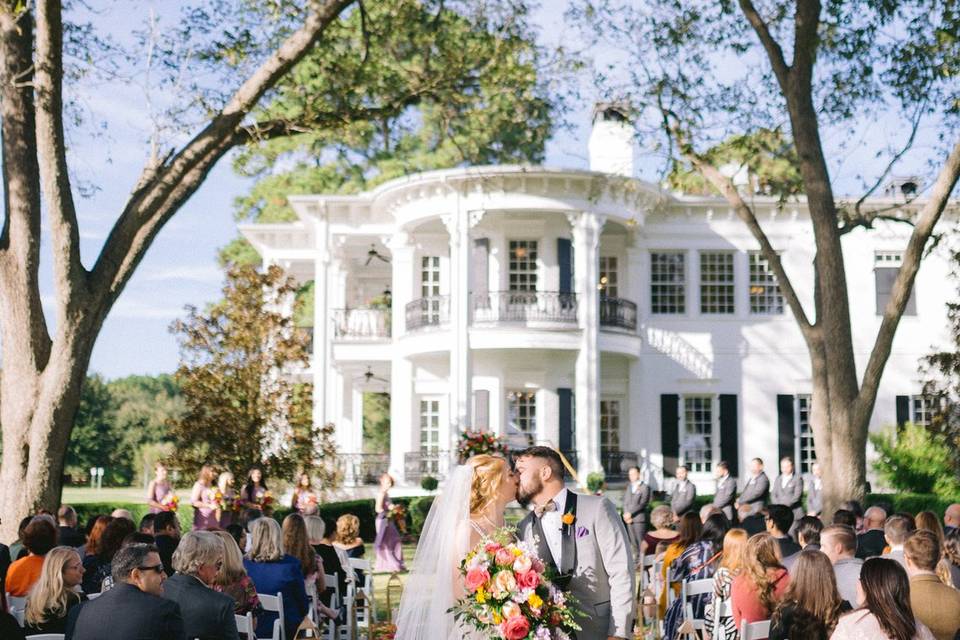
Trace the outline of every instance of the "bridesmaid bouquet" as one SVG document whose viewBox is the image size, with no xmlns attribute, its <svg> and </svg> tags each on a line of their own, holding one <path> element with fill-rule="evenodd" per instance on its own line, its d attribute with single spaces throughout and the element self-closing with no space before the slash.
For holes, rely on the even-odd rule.
<svg viewBox="0 0 960 640">
<path fill-rule="evenodd" d="M 480 543 L 466 555 L 459 567 L 465 594 L 450 610 L 461 627 L 470 626 L 477 630 L 481 637 L 511 640 L 570 640 L 572 634 L 581 629 L 575 620 L 577 614 L 572 597 L 557 589 L 547 577 L 545 565 L 539 558 L 532 544 L 514 541 L 512 529 L 505 528 L 495 532 L 491 538 Z"/>
<path fill-rule="evenodd" d="M 175 512 L 178 510 L 179 500 L 178 496 L 171 492 L 164 496 L 160 503 L 165 511 L 171 511 Z"/>
<path fill-rule="evenodd" d="M 402 504 L 392 503 L 391 504 L 387 512 L 387 518 L 392 521 L 400 532 L 400 533 L 406 534 L 406 524 L 407 510 Z"/>
<path fill-rule="evenodd" d="M 217 489 L 214 495 L 214 501 L 217 510 L 224 512 L 239 511 L 240 507 L 240 501 L 233 496 L 227 495 Z"/>
</svg>

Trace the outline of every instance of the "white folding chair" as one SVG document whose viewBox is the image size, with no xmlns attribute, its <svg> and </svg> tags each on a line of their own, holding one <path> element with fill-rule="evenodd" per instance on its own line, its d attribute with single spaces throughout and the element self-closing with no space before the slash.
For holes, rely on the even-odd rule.
<svg viewBox="0 0 960 640">
<path fill-rule="evenodd" d="M 374 615 L 374 587 L 371 564 L 368 560 L 356 558 L 350 558 L 350 568 L 355 571 L 359 570 L 363 572 L 364 576 L 362 587 L 367 601 L 367 608 L 358 613 L 357 620 L 358 627 L 366 628 L 370 621 L 367 614 Z"/>
<path fill-rule="evenodd" d="M 693 606 L 689 599 L 695 596 L 706 594 L 712 594 L 714 590 L 714 581 L 711 579 L 703 579 L 683 582 L 681 588 L 684 610 L 685 619 L 690 620 L 695 630 L 704 630 L 706 621 L 702 618 L 698 619 L 694 617 Z"/>
<path fill-rule="evenodd" d="M 723 627 L 723 619 L 728 618 L 731 614 L 731 608 L 730 601 L 726 599 L 720 601 L 714 596 L 713 605 L 713 616 L 714 624 L 712 637 L 717 638 L 721 637 L 721 630 Z"/>
<path fill-rule="evenodd" d="M 639 589 L 641 594 L 651 582 L 652 575 L 651 577 L 648 572 L 652 572 L 656 565 L 656 556 L 648 554 L 641 554 L 638 566 L 640 571 Z"/>
<path fill-rule="evenodd" d="M 249 612 L 245 615 L 235 615 L 235 620 L 238 633 L 249 640 L 255 640 L 255 627 L 253 623 L 253 616 L 251 612 Z"/>
<path fill-rule="evenodd" d="M 26 603 L 26 596 L 13 596 L 6 592 L 6 598 L 9 613 L 14 616 L 21 627 L 24 625 L 24 619 Z"/>
<path fill-rule="evenodd" d="M 336 575 L 326 574 L 324 576 L 324 583 L 327 589 L 332 589 L 333 593 L 329 607 L 335 610 L 339 610 L 341 597 L 339 590 L 339 583 Z"/>
<path fill-rule="evenodd" d="M 65 634 L 50 633 L 52 634 L 44 634 L 28 635 L 25 637 L 31 640 L 64 640 Z"/>
<path fill-rule="evenodd" d="M 102 592 L 97 592 L 95 593 L 87 594 L 87 599 L 90 600 L 94 600 L 102 595 Z"/>
<path fill-rule="evenodd" d="M 275 595 L 257 594 L 264 611 L 271 612 L 276 612 L 279 618 L 275 621 L 272 638 L 274 640 L 285 640 L 284 614 L 282 592 Z"/>
<path fill-rule="evenodd" d="M 769 636 L 771 621 L 769 620 L 765 620 L 751 623 L 743 623 L 741 631 L 741 640 L 767 640 Z"/>
<path fill-rule="evenodd" d="M 306 585 L 306 592 L 308 600 L 308 608 L 307 617 L 315 623 L 319 620 L 317 611 L 318 595 L 316 583 L 314 582 Z"/>
</svg>

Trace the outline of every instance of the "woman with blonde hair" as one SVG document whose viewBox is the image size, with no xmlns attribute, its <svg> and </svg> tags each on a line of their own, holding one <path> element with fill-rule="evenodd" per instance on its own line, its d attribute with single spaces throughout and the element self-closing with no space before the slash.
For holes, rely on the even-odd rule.
<svg viewBox="0 0 960 640">
<path fill-rule="evenodd" d="M 739 628 L 743 622 L 749 623 L 768 619 L 789 585 L 790 577 L 783 565 L 778 542 L 770 533 L 757 533 L 748 540 L 744 556 L 743 570 L 734 579 L 731 591 L 732 613 L 735 625 Z"/>
<path fill-rule="evenodd" d="M 718 634 L 714 635 L 713 640 L 735 640 L 738 636 L 738 631 L 731 615 L 729 615 L 732 584 L 735 577 L 739 575 L 742 570 L 744 562 L 744 556 L 749 536 L 745 530 L 740 528 L 732 528 L 725 534 L 722 545 L 722 553 L 717 571 L 714 577 L 714 593 L 713 602 L 706 607 L 705 612 L 706 628 L 712 631 L 715 627 L 714 620 L 714 612 L 725 602 L 727 615 L 721 616 Z"/>
<path fill-rule="evenodd" d="M 358 517 L 352 514 L 344 514 L 339 517 L 336 522 L 336 531 L 334 541 L 334 545 L 343 551 L 349 559 L 365 557 L 365 547 L 363 539 L 359 535 L 360 523 Z M 364 572 L 360 570 L 355 570 L 356 579 L 359 585 L 364 583 Z"/>
<path fill-rule="evenodd" d="M 255 619 L 262 612 L 262 608 L 255 585 L 247 573 L 243 563 L 243 556 L 237 543 L 231 534 L 225 531 L 218 530 L 212 532 L 220 538 L 223 543 L 224 549 L 223 563 L 214 581 L 212 588 L 233 598 L 235 602 L 235 614 L 243 616 L 247 613 L 253 613 Z"/>
<path fill-rule="evenodd" d="M 807 549 L 801 551 L 791 571 L 790 584 L 773 614 L 769 640 L 787 640 L 791 638 L 802 638 L 812 640 L 826 640 L 832 634 L 841 615 L 852 610 L 851 604 L 841 598 L 837 588 L 834 570 L 829 558 L 819 550 Z"/>
<path fill-rule="evenodd" d="M 49 551 L 44 558 L 39 579 L 27 596 L 24 625 L 27 634 L 48 634 L 65 633 L 66 621 L 69 610 L 87 598 L 78 591 L 84 571 L 81 559 L 75 548 L 60 546 Z"/>
<path fill-rule="evenodd" d="M 281 526 L 272 517 L 260 517 L 251 524 L 251 548 L 243 562 L 244 567 L 260 593 L 270 594 L 283 593 L 285 633 L 287 638 L 292 638 L 297 628 L 308 612 L 308 600 L 300 561 L 283 551 Z M 259 617 L 256 633 L 257 638 L 272 636 L 273 622 L 277 617 L 273 612 L 265 612 Z"/>
<path fill-rule="evenodd" d="M 217 504 L 215 499 L 216 489 L 214 482 L 217 476 L 212 465 L 204 465 L 201 469 L 197 480 L 193 486 L 191 497 L 191 504 L 194 509 L 193 530 L 205 530 L 209 528 L 218 526 L 216 515 Z"/>
<path fill-rule="evenodd" d="M 239 505 L 237 492 L 234 488 L 235 477 L 230 471 L 225 471 L 219 474 L 217 481 L 217 488 L 218 498 L 217 503 L 216 518 L 219 524 L 219 528 L 226 530 L 235 520 Z"/>
</svg>

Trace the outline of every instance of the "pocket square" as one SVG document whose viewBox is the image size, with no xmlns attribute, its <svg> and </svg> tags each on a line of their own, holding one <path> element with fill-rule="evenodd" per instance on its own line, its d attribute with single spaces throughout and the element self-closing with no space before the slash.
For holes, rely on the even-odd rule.
<svg viewBox="0 0 960 640">
<path fill-rule="evenodd" d="M 590 534 L 589 528 L 581 526 L 576 527 L 575 535 L 576 539 L 582 538 Z"/>
</svg>

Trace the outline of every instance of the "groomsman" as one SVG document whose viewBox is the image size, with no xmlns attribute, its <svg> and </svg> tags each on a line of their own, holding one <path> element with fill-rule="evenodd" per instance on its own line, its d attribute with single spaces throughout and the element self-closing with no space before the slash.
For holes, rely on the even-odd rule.
<svg viewBox="0 0 960 640">
<path fill-rule="evenodd" d="M 822 512 L 822 470 L 818 462 L 814 462 L 811 467 L 811 473 L 808 478 L 807 487 L 807 498 L 806 503 L 807 515 L 815 516 L 819 517 Z"/>
<path fill-rule="evenodd" d="M 769 480 L 764 471 L 764 464 L 761 458 L 753 458 L 750 463 L 750 476 L 745 485 L 735 505 L 739 510 L 740 505 L 750 505 L 750 515 L 758 513 L 764 508 L 769 494 L 769 489 L 770 485 Z"/>
<path fill-rule="evenodd" d="M 677 481 L 671 496 L 671 509 L 677 519 L 693 507 L 696 495 L 696 490 L 694 485 L 687 479 L 688 471 L 686 467 L 681 465 L 677 467 L 676 476 Z"/>
<path fill-rule="evenodd" d="M 640 558 L 640 546 L 645 534 L 648 515 L 648 509 L 652 493 L 650 488 L 641 478 L 641 470 L 635 466 L 628 470 L 629 483 L 624 493 L 622 508 L 622 517 L 626 526 L 629 540 L 633 550 L 635 560 Z"/>
<path fill-rule="evenodd" d="M 785 506 L 792 510 L 794 517 L 794 522 L 798 522 L 803 515 L 802 502 L 803 482 L 794 472 L 794 463 L 792 457 L 786 456 L 780 460 L 780 474 L 775 480 L 771 494 L 771 503 Z"/>
<path fill-rule="evenodd" d="M 734 479 L 730 477 L 728 463 L 725 461 L 720 461 L 715 467 L 714 473 L 716 481 L 716 487 L 712 506 L 721 511 L 731 523 L 735 523 L 735 510 L 734 505 L 736 498 L 736 483 Z"/>
</svg>

